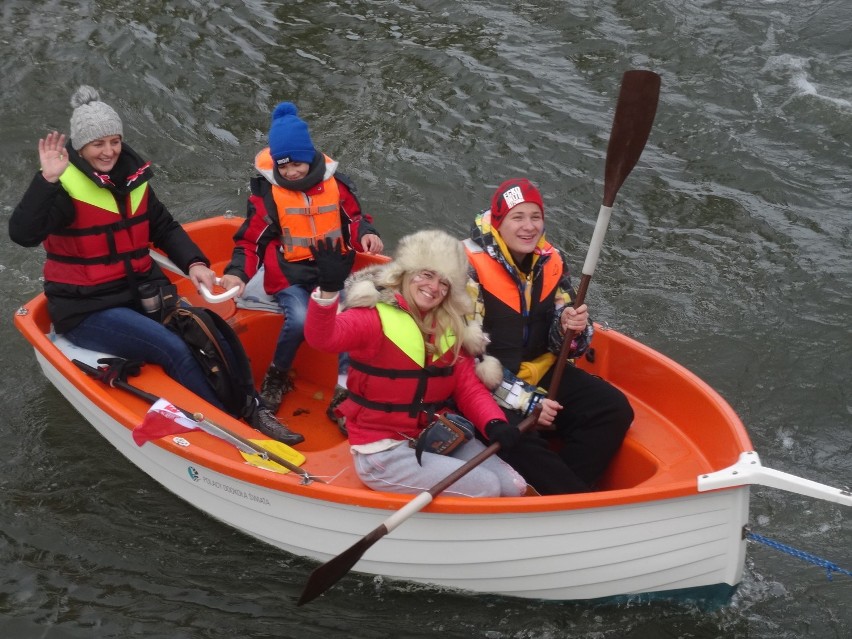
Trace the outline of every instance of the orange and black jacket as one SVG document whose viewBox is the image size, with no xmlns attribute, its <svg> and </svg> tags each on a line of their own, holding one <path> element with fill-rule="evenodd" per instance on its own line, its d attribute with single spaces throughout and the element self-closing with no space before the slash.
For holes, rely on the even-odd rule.
<svg viewBox="0 0 852 639">
<path fill-rule="evenodd" d="M 315 262 L 304 250 L 295 255 L 288 247 L 288 235 L 299 237 L 303 240 L 312 234 L 283 227 L 281 222 L 289 217 L 279 210 L 276 189 L 285 189 L 306 202 L 305 207 L 310 208 L 315 200 L 322 200 L 326 190 L 332 190 L 337 194 L 336 214 L 339 218 L 314 234 L 317 239 L 321 237 L 341 237 L 344 247 L 358 251 L 362 251 L 361 238 L 368 234 L 380 235 L 372 224 L 372 218 L 361 210 L 355 187 L 349 178 L 336 171 L 337 163 L 319 152 L 311 164 L 308 175 L 297 183 L 285 183 L 273 168 L 267 149 L 263 149 L 256 158 L 255 164 L 258 174 L 251 180 L 246 219 L 234 236 L 235 244 L 231 260 L 224 272 L 238 277 L 246 283 L 264 266 L 264 290 L 272 295 L 290 286 L 301 286 L 310 291 L 318 285 L 318 272 Z"/>
<path fill-rule="evenodd" d="M 499 359 L 502 365 L 515 375 L 520 371 L 522 362 L 530 362 L 549 352 L 558 353 L 563 343 L 558 321 L 564 305 L 571 303 L 575 294 L 568 271 L 560 252 L 543 238 L 529 262 L 520 269 L 504 254 L 490 229 L 490 224 L 481 215 L 476 218 L 470 237 L 464 243 L 471 266 L 470 277 L 477 287 L 475 315 L 490 338 L 487 353 Z M 568 356 L 574 357 L 587 350 L 592 334 L 590 325 L 586 332 L 578 337 Z"/>
</svg>

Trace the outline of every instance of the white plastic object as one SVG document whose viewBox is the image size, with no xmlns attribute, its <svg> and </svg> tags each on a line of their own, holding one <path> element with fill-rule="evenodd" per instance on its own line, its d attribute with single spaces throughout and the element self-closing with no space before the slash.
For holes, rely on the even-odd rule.
<svg viewBox="0 0 852 639">
<path fill-rule="evenodd" d="M 852 507 L 852 492 L 847 488 L 842 489 L 823 484 L 794 475 L 762 466 L 756 451 L 742 452 L 736 463 L 722 470 L 698 476 L 697 487 L 699 492 L 748 485 L 761 485 Z"/>
<path fill-rule="evenodd" d="M 234 287 L 220 294 L 213 294 L 203 283 L 200 287 L 200 292 L 206 301 L 213 303 L 223 302 L 236 296 L 239 291 L 239 287 Z M 151 250 L 150 253 L 152 259 L 165 269 L 186 278 L 188 276 L 167 257 L 157 251 Z M 216 284 L 221 286 L 221 278 L 216 278 Z"/>
<path fill-rule="evenodd" d="M 200 291 L 205 300 L 211 303 L 217 303 L 225 301 L 234 297 L 239 293 L 239 287 L 236 286 L 221 293 L 217 294 L 212 293 L 205 285 L 201 284 L 200 287 Z M 221 285 L 222 278 L 216 278 L 216 284 Z"/>
</svg>

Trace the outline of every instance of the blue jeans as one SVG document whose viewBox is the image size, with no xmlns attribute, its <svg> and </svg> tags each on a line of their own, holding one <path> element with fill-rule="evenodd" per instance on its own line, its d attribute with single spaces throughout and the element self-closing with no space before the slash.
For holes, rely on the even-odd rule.
<svg viewBox="0 0 852 639">
<path fill-rule="evenodd" d="M 278 292 L 274 296 L 284 315 L 284 322 L 278 338 L 272 361 L 276 368 L 286 371 L 291 368 L 298 349 L 304 339 L 304 329 L 309 299 L 309 292 L 301 286 L 291 286 Z"/>
<path fill-rule="evenodd" d="M 90 314 L 79 324 L 64 335 L 71 342 L 80 347 L 106 353 L 127 359 L 159 364 L 169 376 L 219 409 L 224 408 L 206 378 L 204 372 L 193 356 L 189 348 L 181 338 L 161 324 L 132 309 L 124 307 L 117 307 Z"/>
<path fill-rule="evenodd" d="M 277 369 L 287 371 L 292 367 L 298 349 L 304 340 L 304 330 L 310 293 L 304 288 L 300 286 L 291 286 L 274 294 L 277 303 L 284 313 L 284 323 L 279 334 L 272 361 Z M 347 353 L 341 353 L 339 357 L 338 370 L 339 374 L 347 373 L 349 366 L 349 358 Z"/>
</svg>

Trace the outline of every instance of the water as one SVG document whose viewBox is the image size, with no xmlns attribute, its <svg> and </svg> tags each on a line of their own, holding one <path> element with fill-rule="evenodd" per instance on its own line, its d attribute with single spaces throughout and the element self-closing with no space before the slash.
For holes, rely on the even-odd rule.
<svg viewBox="0 0 852 639">
<path fill-rule="evenodd" d="M 335 157 L 353 178 L 390 247 L 405 233 L 433 224 L 461 235 L 504 178 L 527 174 L 543 188 L 549 237 L 568 251 L 573 270 L 579 272 L 602 197 L 603 164 L 621 72 L 647 67 L 662 75 L 663 88 L 657 120 L 645 153 L 619 193 L 604 251 L 587 298 L 594 316 L 677 359 L 721 392 L 745 421 L 764 464 L 832 485 L 852 485 L 850 370 L 852 359 L 852 259 L 849 209 L 852 168 L 852 56 L 848 47 L 852 10 L 844 0 L 580 2 L 427 1 L 227 2 L 216 0 L 63 2 L 6 0 L 0 6 L 0 63 L 2 70 L 0 213 L 7 218 L 37 166 L 36 140 L 54 127 L 67 132 L 70 93 L 82 82 L 94 85 L 123 118 L 127 142 L 155 162 L 157 194 L 183 222 L 230 210 L 243 213 L 253 154 L 264 144 L 272 107 L 284 98 L 297 102 L 318 147 Z M 98 637 L 477 637 L 503 639 L 695 637 L 844 637 L 852 634 L 852 581 L 760 545 L 750 544 L 744 583 L 728 605 L 712 609 L 661 602 L 610 606 L 551 604 L 462 595 L 395 585 L 365 576 L 348 577 L 319 601 L 300 609 L 293 605 L 313 565 L 255 542 L 193 510 L 119 457 L 49 385 L 10 320 L 18 305 L 38 293 L 43 252 L 0 243 L 0 296 L 7 321 L 0 325 L 3 415 L 0 419 L 0 636 L 16 639 Z M 763 488 L 753 493 L 751 517 L 754 531 L 852 568 L 849 513 L 836 506 Z"/>
</svg>

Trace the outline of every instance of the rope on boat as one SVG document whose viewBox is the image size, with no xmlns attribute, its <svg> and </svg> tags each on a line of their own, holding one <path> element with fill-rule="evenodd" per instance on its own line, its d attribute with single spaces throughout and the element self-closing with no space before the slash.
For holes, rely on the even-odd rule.
<svg viewBox="0 0 852 639">
<path fill-rule="evenodd" d="M 752 532 L 748 531 L 745 536 L 751 540 L 761 543 L 818 566 L 825 567 L 827 579 L 831 582 L 833 573 L 835 572 L 849 576 L 852 576 L 852 572 L 822 558 Z"/>
</svg>

